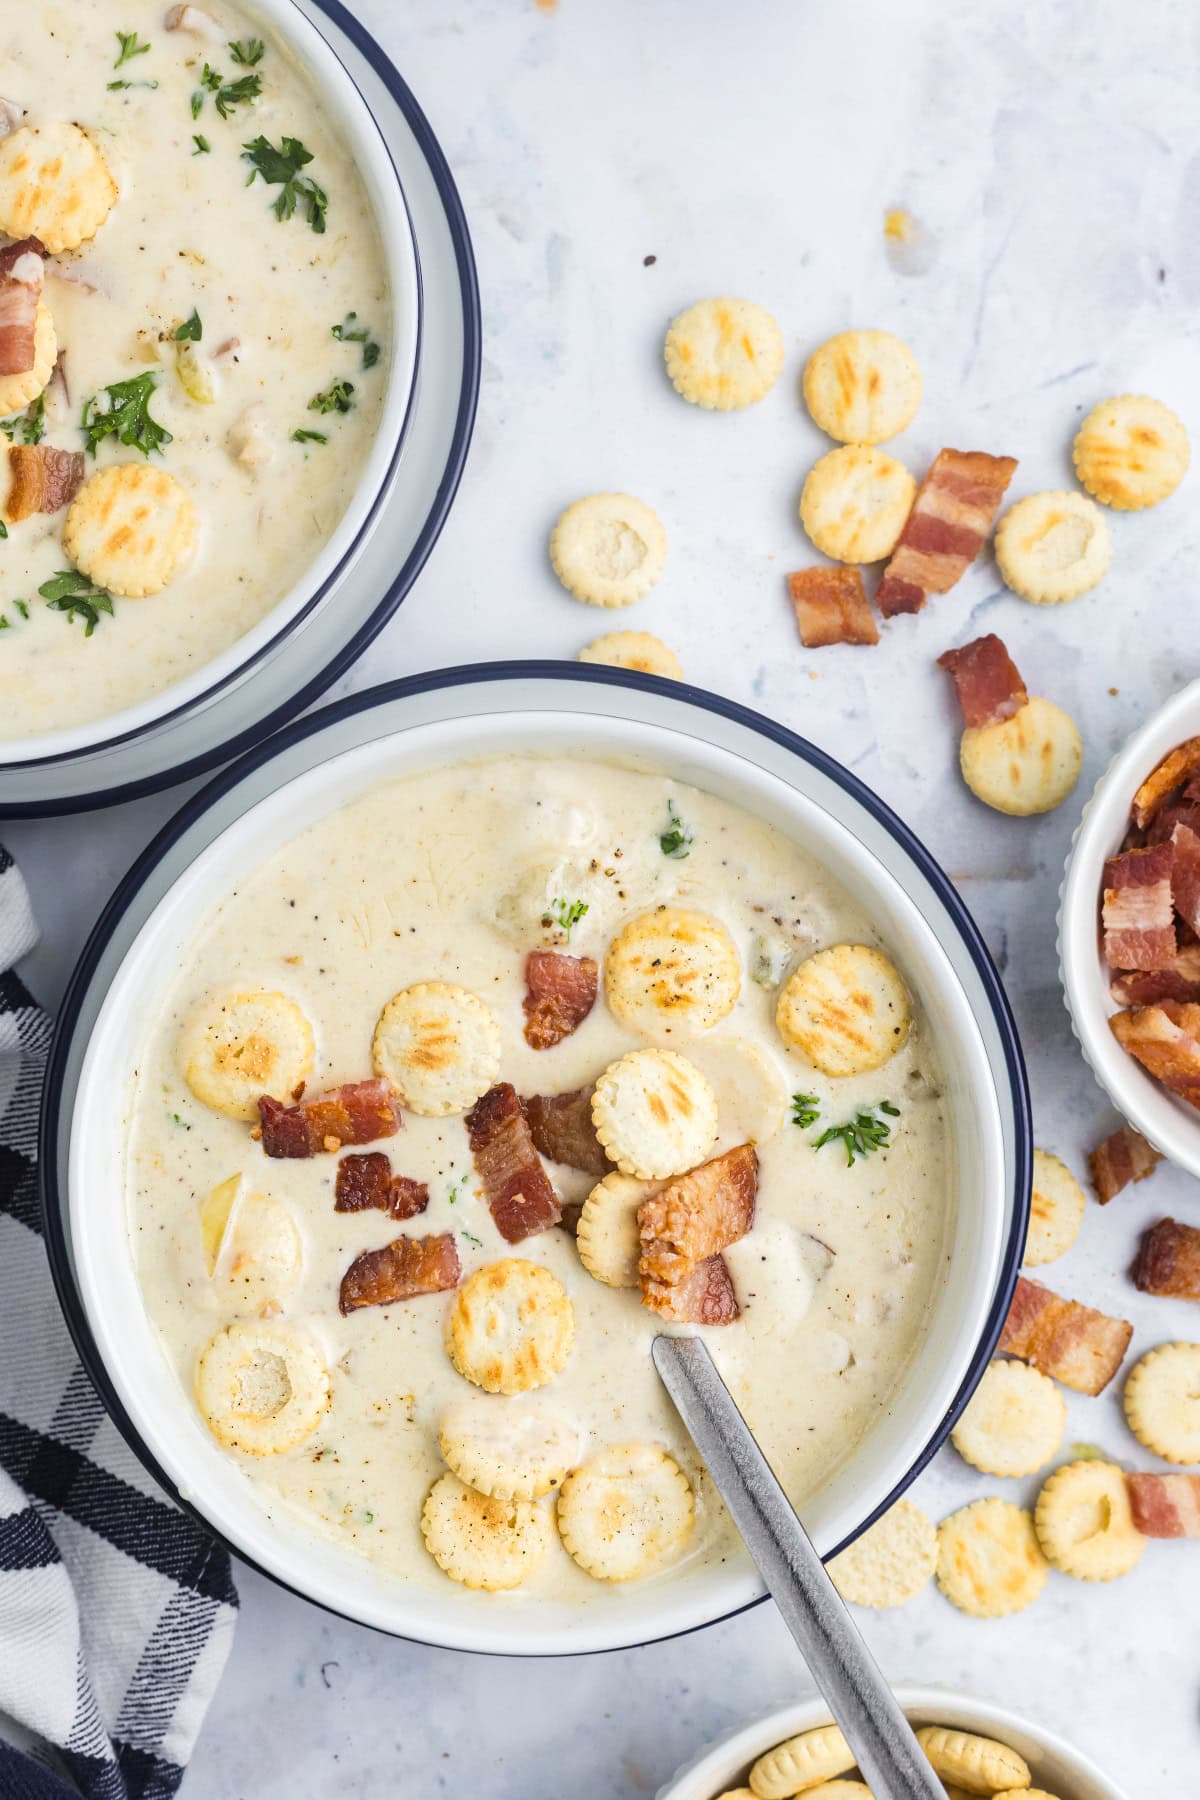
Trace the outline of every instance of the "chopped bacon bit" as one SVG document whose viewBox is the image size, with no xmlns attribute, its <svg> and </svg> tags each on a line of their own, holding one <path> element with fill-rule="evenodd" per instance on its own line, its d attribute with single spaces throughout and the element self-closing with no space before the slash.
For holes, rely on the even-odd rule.
<svg viewBox="0 0 1200 1800">
<path fill-rule="evenodd" d="M 959 648 L 946 651 L 937 659 L 938 665 L 950 672 L 966 727 L 981 728 L 999 723 L 1015 715 L 1028 702 L 1027 690 L 1002 641 L 994 634 L 987 634 Z"/>
<path fill-rule="evenodd" d="M 789 574 L 787 578 L 802 643 L 810 648 L 839 644 L 872 645 L 879 642 L 879 630 L 867 599 L 860 567 L 815 566 Z"/>
<path fill-rule="evenodd" d="M 5 510 L 10 522 L 20 521 L 34 514 L 52 514 L 69 503 L 82 485 L 85 474 L 85 454 L 39 445 L 9 446 L 8 454 L 11 474 L 11 484 Z"/>
<path fill-rule="evenodd" d="M 1124 1007 L 1151 1005 L 1167 999 L 1183 1002 L 1200 1002 L 1200 981 L 1186 977 L 1176 965 L 1170 969 L 1155 971 L 1129 971 L 1116 975 L 1110 985 L 1111 997 Z"/>
<path fill-rule="evenodd" d="M 290 1107 L 264 1094 L 259 1101 L 263 1149 L 268 1156 L 278 1158 L 304 1158 L 323 1150 L 335 1151 L 346 1145 L 363 1144 L 394 1135 L 404 1122 L 395 1096 L 386 1080 L 372 1079 L 321 1092 Z"/>
<path fill-rule="evenodd" d="M 1166 999 L 1151 1005 L 1138 1006 L 1112 1015 L 1109 1020 L 1110 1027 L 1121 1045 L 1140 1062 L 1150 1075 L 1161 1081 L 1166 1087 L 1191 1104 L 1200 1106 L 1200 1005 Z"/>
<path fill-rule="evenodd" d="M 354 1212 L 372 1208 L 386 1212 L 394 1219 L 405 1220 L 423 1212 L 429 1204 L 429 1190 L 427 1185 L 402 1175 L 393 1175 L 389 1157 L 383 1151 L 348 1155 L 339 1163 L 335 1183 L 335 1211 Z"/>
<path fill-rule="evenodd" d="M 592 958 L 578 958 L 552 951 L 535 950 L 529 953 L 525 964 L 527 990 L 523 1004 L 527 1019 L 524 1035 L 527 1042 L 535 1051 L 553 1047 L 574 1032 L 592 1010 L 597 995 L 598 965 Z"/>
<path fill-rule="evenodd" d="M 1174 907 L 1191 930 L 1196 931 L 1200 926 L 1200 836 L 1185 822 L 1180 821 L 1175 824 L 1170 836 L 1170 845 L 1173 853 L 1171 868 L 1171 893 Z"/>
<path fill-rule="evenodd" d="M 560 1222 L 562 1206 L 538 1155 L 517 1093 L 510 1083 L 499 1083 L 485 1093 L 466 1116 L 470 1147 L 494 1224 L 508 1243 L 515 1244 Z"/>
<path fill-rule="evenodd" d="M 1145 1536 L 1162 1539 L 1185 1537 L 1200 1538 L 1200 1475 L 1183 1473 L 1136 1473 L 1126 1476 L 1134 1527 Z"/>
<path fill-rule="evenodd" d="M 744 1143 L 669 1183 L 659 1194 L 644 1200 L 637 1211 L 641 1243 L 640 1270 L 644 1303 L 655 1311 L 669 1311 L 672 1290 L 690 1280 L 701 1265 L 745 1235 L 753 1223 L 758 1185 L 758 1157 L 753 1145 Z"/>
<path fill-rule="evenodd" d="M 1161 808 L 1155 816 L 1148 829 L 1142 836 L 1145 844 L 1152 845 L 1169 840 L 1176 825 L 1182 823 L 1200 834 L 1200 805 L 1190 802 L 1172 800 Z"/>
<path fill-rule="evenodd" d="M 22 373 L 34 368 L 36 315 L 43 286 L 45 248 L 38 238 L 30 237 L 0 249 L 0 376 Z"/>
<path fill-rule="evenodd" d="M 391 1304 L 396 1301 L 455 1288 L 462 1276 L 455 1236 L 448 1232 L 421 1238 L 402 1236 L 378 1249 L 362 1253 L 351 1263 L 341 1280 L 339 1295 L 339 1310 L 344 1316 L 361 1307 Z"/>
<path fill-rule="evenodd" d="M 702 1262 L 680 1282 L 672 1286 L 655 1285 L 653 1292 L 644 1294 L 644 1304 L 671 1322 L 721 1326 L 739 1318 L 740 1308 L 725 1258 L 718 1253 Z"/>
<path fill-rule="evenodd" d="M 920 611 L 930 593 L 946 593 L 957 583 L 987 538 L 1018 462 L 1012 458 L 943 448 L 918 490 L 911 510 L 875 597 L 884 617 Z"/>
<path fill-rule="evenodd" d="M 1108 859 L 1104 865 L 1102 918 L 1104 956 L 1110 967 L 1120 970 L 1156 970 L 1169 968 L 1176 954 L 1177 946 L 1172 895 L 1173 846 L 1168 842 L 1141 849 L 1126 851 Z"/>
<path fill-rule="evenodd" d="M 1134 796 L 1131 809 L 1134 825 L 1144 830 L 1171 794 L 1200 770 L 1200 737 L 1187 739 L 1163 758 L 1138 789 Z"/>
<path fill-rule="evenodd" d="M 1060 1296 L 1030 1280 L 1020 1276 L 998 1348 L 1048 1374 L 1073 1390 L 1094 1396 L 1103 1391 L 1120 1366 L 1133 1333 L 1133 1325 Z"/>
<path fill-rule="evenodd" d="M 236 354 L 241 347 L 241 339 L 237 336 L 231 336 L 216 347 L 212 354 L 215 361 L 219 361 L 231 356 L 236 358 Z"/>
<path fill-rule="evenodd" d="M 1151 1174 L 1163 1158 L 1134 1127 L 1124 1125 L 1105 1139 L 1089 1156 L 1091 1178 L 1100 1204 L 1107 1204 L 1128 1185 L 1142 1181 Z"/>
<path fill-rule="evenodd" d="M 1200 1300 L 1200 1229 L 1165 1218 L 1144 1232 L 1131 1273 L 1134 1284 L 1140 1291 L 1160 1296 Z"/>
<path fill-rule="evenodd" d="M 585 1173 L 599 1176 L 609 1173 L 613 1167 L 599 1142 L 592 1122 L 591 1105 L 593 1091 L 590 1087 L 552 1096 L 536 1095 L 522 1098 L 521 1103 L 536 1150 L 543 1156 Z"/>
</svg>

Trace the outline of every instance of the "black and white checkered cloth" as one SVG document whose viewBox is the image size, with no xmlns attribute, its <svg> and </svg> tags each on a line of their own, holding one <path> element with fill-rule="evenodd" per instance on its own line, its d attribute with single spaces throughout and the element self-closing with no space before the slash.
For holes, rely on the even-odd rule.
<svg viewBox="0 0 1200 1800">
<path fill-rule="evenodd" d="M 0 1800 L 49 1800 L 81 1793 L 93 1800 L 161 1800 L 179 1785 L 231 1645 L 237 1602 L 227 1555 L 164 1497 L 121 1439 L 77 1360 L 57 1304 L 41 1240 L 35 1166 L 38 1107 L 51 1026 L 13 970 L 37 937 L 23 880 L 0 845 Z"/>
</svg>

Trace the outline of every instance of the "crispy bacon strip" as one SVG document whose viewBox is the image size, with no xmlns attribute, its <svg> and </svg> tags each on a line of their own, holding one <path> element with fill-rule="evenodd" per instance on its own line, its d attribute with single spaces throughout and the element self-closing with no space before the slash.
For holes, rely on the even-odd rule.
<svg viewBox="0 0 1200 1800">
<path fill-rule="evenodd" d="M 610 1172 L 613 1167 L 599 1142 L 592 1122 L 591 1105 L 593 1091 L 590 1087 L 552 1096 L 536 1095 L 523 1098 L 520 1103 L 529 1127 L 534 1147 L 542 1156 L 589 1174 L 601 1176 Z"/>
<path fill-rule="evenodd" d="M 419 1238 L 401 1236 L 378 1249 L 364 1252 L 354 1259 L 341 1280 L 339 1292 L 339 1310 L 344 1316 L 362 1307 L 391 1304 L 396 1301 L 455 1288 L 462 1276 L 455 1236 L 449 1232 Z"/>
<path fill-rule="evenodd" d="M 1184 821 L 1180 820 L 1174 824 L 1169 841 L 1172 853 L 1171 876 L 1171 894 L 1174 908 L 1191 931 L 1200 930 L 1200 836 Z"/>
<path fill-rule="evenodd" d="M 396 1220 L 406 1220 L 424 1211 L 429 1203 L 429 1190 L 427 1185 L 406 1176 L 393 1174 L 389 1157 L 383 1151 L 347 1155 L 339 1162 L 335 1184 L 335 1211 L 354 1212 L 372 1208 L 383 1211 Z"/>
<path fill-rule="evenodd" d="M 641 1245 L 640 1269 L 643 1302 L 654 1311 L 667 1312 L 674 1303 L 671 1292 L 689 1282 L 699 1267 L 748 1233 L 754 1218 L 758 1181 L 758 1157 L 753 1145 L 743 1144 L 669 1183 L 659 1194 L 644 1200 L 637 1211 Z"/>
<path fill-rule="evenodd" d="M 1200 803 L 1173 798 L 1159 809 L 1146 832 L 1141 835 L 1145 844 L 1151 845 L 1169 840 L 1176 825 L 1182 822 L 1200 835 Z"/>
<path fill-rule="evenodd" d="M 875 597 L 884 617 L 920 611 L 930 594 L 950 591 L 974 559 L 989 534 L 1018 462 L 1012 458 L 943 448 L 917 491 L 913 506 Z"/>
<path fill-rule="evenodd" d="M 937 659 L 938 665 L 950 672 L 966 726 L 980 728 L 999 723 L 1015 715 L 1028 702 L 1027 690 L 1001 639 L 994 634 L 987 634 L 959 648 L 946 651 Z"/>
<path fill-rule="evenodd" d="M 1200 1300 L 1200 1229 L 1164 1217 L 1143 1234 L 1131 1273 L 1134 1284 L 1140 1291 L 1159 1296 Z"/>
<path fill-rule="evenodd" d="M 1190 1104 L 1200 1106 L 1200 1004 L 1165 999 L 1150 1005 L 1136 1006 L 1109 1017 L 1110 1028 L 1123 1047 L 1141 1063 L 1148 1073 Z"/>
<path fill-rule="evenodd" d="M 19 521 L 34 514 L 51 514 L 68 504 L 82 485 L 85 473 L 85 454 L 39 445 L 10 446 L 8 452 L 11 482 L 6 508 L 8 521 Z"/>
<path fill-rule="evenodd" d="M 1173 845 L 1165 843 L 1127 851 L 1108 859 L 1104 864 L 1102 918 L 1104 956 L 1110 967 L 1121 970 L 1157 970 L 1171 967 L 1177 948 L 1172 892 Z"/>
<path fill-rule="evenodd" d="M 465 1117 L 474 1162 L 495 1225 L 507 1242 L 513 1245 L 560 1222 L 562 1214 L 561 1204 L 538 1155 L 517 1093 L 510 1083 L 498 1083 L 484 1094 Z"/>
<path fill-rule="evenodd" d="M 1176 789 L 1190 780 L 1200 769 L 1200 736 L 1186 740 L 1170 752 L 1150 773 L 1135 793 L 1131 810 L 1134 824 L 1140 829 L 1146 829 L 1160 808 Z"/>
<path fill-rule="evenodd" d="M 1145 1536 L 1155 1538 L 1200 1538 L 1200 1475 L 1183 1473 L 1137 1473 L 1126 1476 L 1134 1527 Z"/>
<path fill-rule="evenodd" d="M 725 1259 L 719 1253 L 703 1261 L 680 1283 L 667 1287 L 657 1286 L 652 1294 L 644 1294 L 644 1304 L 670 1322 L 721 1326 L 739 1318 L 740 1308 Z"/>
<path fill-rule="evenodd" d="M 527 1019 L 524 1035 L 527 1042 L 535 1051 L 553 1047 L 574 1032 L 592 1010 L 597 995 L 598 965 L 592 958 L 578 958 L 552 951 L 535 950 L 529 953 L 525 968 L 527 989 L 523 1004 Z"/>
<path fill-rule="evenodd" d="M 872 645 L 879 642 L 878 627 L 868 602 L 860 567 L 815 566 L 788 574 L 787 579 L 802 643 L 810 648 L 839 644 Z"/>
<path fill-rule="evenodd" d="M 1194 979 L 1181 972 L 1178 956 L 1172 968 L 1158 971 L 1133 971 L 1117 974 L 1110 984 L 1110 994 L 1123 1007 L 1149 1006 L 1163 1000 L 1172 1000 L 1180 1002 L 1200 1002 L 1200 979 Z"/>
<path fill-rule="evenodd" d="M 403 1122 L 397 1100 L 386 1080 L 372 1079 L 320 1093 L 288 1106 L 264 1094 L 259 1101 L 262 1147 L 267 1156 L 277 1158 L 304 1158 L 322 1151 L 335 1152 L 345 1145 L 363 1144 L 396 1134 Z"/>
<path fill-rule="evenodd" d="M 30 237 L 0 249 L 0 376 L 22 373 L 33 368 L 35 361 L 35 321 L 43 286 L 45 248 L 38 238 Z"/>
<path fill-rule="evenodd" d="M 1132 1325 L 1059 1295 L 1021 1276 L 1001 1337 L 999 1348 L 1051 1376 L 1073 1390 L 1094 1396 L 1102 1392 L 1119 1368 L 1133 1333 Z"/>
<path fill-rule="evenodd" d="M 1101 1142 L 1089 1157 L 1091 1177 L 1099 1204 L 1107 1204 L 1128 1185 L 1142 1181 L 1151 1174 L 1163 1157 L 1132 1126 L 1124 1125 Z"/>
</svg>

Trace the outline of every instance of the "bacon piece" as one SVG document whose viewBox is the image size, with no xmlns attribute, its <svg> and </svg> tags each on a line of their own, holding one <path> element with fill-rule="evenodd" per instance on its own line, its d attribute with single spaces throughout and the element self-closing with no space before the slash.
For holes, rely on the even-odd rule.
<svg viewBox="0 0 1200 1800">
<path fill-rule="evenodd" d="M 1200 1538 L 1200 1475 L 1181 1473 L 1133 1473 L 1126 1477 L 1134 1527 L 1145 1536 L 1153 1538 Z"/>
<path fill-rule="evenodd" d="M 454 1234 L 446 1232 L 421 1238 L 401 1236 L 378 1249 L 364 1252 L 354 1259 L 342 1277 L 339 1292 L 339 1310 L 344 1316 L 361 1307 L 391 1304 L 396 1301 L 455 1288 L 461 1277 L 461 1267 Z"/>
<path fill-rule="evenodd" d="M 535 1051 L 553 1047 L 574 1032 L 592 1010 L 597 995 L 598 965 L 592 958 L 578 958 L 552 951 L 535 950 L 528 954 L 525 970 L 527 989 L 523 1004 L 527 1019 L 524 1035 L 527 1042 Z"/>
<path fill-rule="evenodd" d="M 879 642 L 879 630 L 867 599 L 860 568 L 856 566 L 815 566 L 789 574 L 787 579 L 802 643 L 810 648 L 839 644 L 872 645 Z"/>
<path fill-rule="evenodd" d="M 718 1254 L 703 1261 L 679 1283 L 668 1287 L 656 1285 L 653 1293 L 644 1294 L 644 1304 L 670 1322 L 706 1325 L 724 1325 L 739 1318 L 740 1308 L 725 1259 Z"/>
<path fill-rule="evenodd" d="M 1131 811 L 1134 824 L 1144 831 L 1160 808 L 1176 789 L 1185 784 L 1200 770 L 1200 736 L 1184 741 L 1159 762 L 1143 782 L 1134 795 Z"/>
<path fill-rule="evenodd" d="M 1124 1007 L 1148 1006 L 1163 1000 L 1186 1002 L 1200 1002 L 1200 979 L 1194 979 L 1182 973 L 1177 956 L 1173 968 L 1157 971 L 1129 971 L 1116 975 L 1110 985 L 1110 992 L 1114 1000 Z"/>
<path fill-rule="evenodd" d="M 1122 1046 L 1171 1091 L 1192 1105 L 1200 1106 L 1200 1005 L 1165 999 L 1154 1004 L 1134 1007 L 1112 1015 L 1109 1020 L 1110 1027 Z"/>
<path fill-rule="evenodd" d="M 1170 835 L 1170 845 L 1172 852 L 1171 877 L 1171 893 L 1174 907 L 1188 927 L 1193 931 L 1200 929 L 1200 837 L 1184 820 L 1175 823 Z"/>
<path fill-rule="evenodd" d="M 753 1145 L 744 1143 L 669 1183 L 660 1193 L 643 1201 L 637 1211 L 642 1253 L 639 1262 L 643 1302 L 654 1311 L 666 1311 L 672 1303 L 670 1291 L 691 1280 L 699 1266 L 744 1236 L 753 1224 L 758 1182 L 758 1157 Z"/>
<path fill-rule="evenodd" d="M 1089 1156 L 1091 1179 L 1100 1204 L 1107 1204 L 1128 1185 L 1142 1181 L 1151 1174 L 1163 1157 L 1132 1126 L 1124 1125 L 1107 1137 Z"/>
<path fill-rule="evenodd" d="M 11 484 L 6 505 L 6 514 L 10 522 L 19 521 L 34 514 L 51 514 L 68 504 L 83 483 L 85 472 L 85 454 L 39 445 L 10 446 L 8 452 L 11 476 Z"/>
<path fill-rule="evenodd" d="M 35 326 L 37 310 L 43 287 L 45 248 L 38 238 L 30 237 L 0 249 L 0 376 L 26 372 L 34 367 L 35 360 Z"/>
<path fill-rule="evenodd" d="M 1075 1390 L 1093 1396 L 1101 1393 L 1118 1370 L 1132 1336 L 1133 1325 L 1060 1296 L 1030 1280 L 1020 1276 L 998 1347 Z"/>
<path fill-rule="evenodd" d="M 1134 1284 L 1140 1291 L 1158 1296 L 1200 1300 L 1200 1229 L 1164 1217 L 1143 1234 L 1131 1273 Z"/>
<path fill-rule="evenodd" d="M 1140 835 L 1147 846 L 1170 840 L 1175 825 L 1182 823 L 1200 834 L 1200 804 L 1179 799 L 1172 799 L 1161 807 L 1145 833 Z"/>
<path fill-rule="evenodd" d="M 945 593 L 957 583 L 987 538 L 1018 462 L 1012 458 L 943 448 L 918 489 L 911 510 L 875 597 L 884 617 L 920 611 L 930 593 Z"/>
<path fill-rule="evenodd" d="M 519 1099 L 511 1083 L 499 1083 L 486 1092 L 465 1116 L 474 1163 L 495 1225 L 508 1244 L 515 1244 L 560 1222 L 562 1206 L 538 1155 Z"/>
<path fill-rule="evenodd" d="M 585 1173 L 601 1176 L 610 1172 L 613 1166 L 599 1142 L 592 1122 L 591 1107 L 593 1089 L 589 1087 L 553 1096 L 536 1095 L 523 1098 L 520 1103 L 529 1127 L 534 1146 L 541 1155 Z"/>
<path fill-rule="evenodd" d="M 1170 967 L 1177 950 L 1172 891 L 1173 845 L 1162 843 L 1146 848 L 1126 851 L 1108 859 L 1104 864 L 1102 917 L 1104 956 L 1110 967 L 1120 970 L 1158 970 Z"/>
<path fill-rule="evenodd" d="M 322 1151 L 335 1152 L 344 1145 L 364 1144 L 396 1134 L 403 1122 L 396 1097 L 386 1081 L 374 1078 L 321 1093 L 289 1106 L 263 1094 L 259 1101 L 262 1147 L 267 1156 L 277 1158 L 304 1158 Z"/>
<path fill-rule="evenodd" d="M 966 727 L 980 728 L 999 723 L 1015 715 L 1028 702 L 1027 690 L 1001 639 L 994 634 L 987 634 L 959 648 L 946 651 L 937 659 L 938 665 L 950 672 Z"/>
<path fill-rule="evenodd" d="M 389 1157 L 383 1151 L 348 1155 L 339 1162 L 335 1184 L 335 1211 L 352 1212 L 373 1208 L 386 1212 L 396 1220 L 406 1220 L 423 1212 L 429 1204 L 429 1190 L 427 1185 L 404 1175 L 393 1175 Z"/>
</svg>

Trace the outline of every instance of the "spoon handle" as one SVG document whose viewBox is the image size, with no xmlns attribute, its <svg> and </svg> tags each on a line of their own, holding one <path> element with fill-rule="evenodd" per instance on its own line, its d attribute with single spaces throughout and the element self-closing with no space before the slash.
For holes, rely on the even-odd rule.
<svg viewBox="0 0 1200 1800">
<path fill-rule="evenodd" d="M 699 1338 L 659 1336 L 653 1341 L 653 1360 L 741 1535 L 877 1800 L 945 1800 L 945 1792 L 800 1522 Z"/>
</svg>

